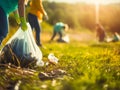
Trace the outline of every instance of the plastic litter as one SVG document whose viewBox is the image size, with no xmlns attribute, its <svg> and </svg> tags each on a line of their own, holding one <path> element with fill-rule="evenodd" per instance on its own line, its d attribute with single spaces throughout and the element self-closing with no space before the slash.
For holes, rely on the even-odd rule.
<svg viewBox="0 0 120 90">
<path fill-rule="evenodd" d="M 2 52 L 4 57 L 1 57 L 0 60 L 0 61 L 4 61 L 6 58 L 6 62 L 4 63 L 10 63 L 14 64 L 18 66 L 20 65 L 20 66 L 24 67 L 31 63 L 34 63 L 31 65 L 35 65 L 34 64 L 38 66 L 44 66 L 44 62 L 42 60 L 42 53 L 40 49 L 37 45 L 34 39 L 32 31 L 30 26 L 29 23 L 27 23 L 28 27 L 29 28 L 25 31 L 24 32 L 21 28 L 21 26 L 17 31 L 10 39 L 3 48 L 0 54 L 1 56 L 2 54 Z M 15 59 L 15 60 L 12 59 L 16 58 Z"/>
<path fill-rule="evenodd" d="M 58 58 L 53 55 L 55 54 L 51 53 L 48 55 L 49 62 L 53 64 L 57 64 L 58 62 Z"/>
<path fill-rule="evenodd" d="M 62 39 L 64 42 L 69 43 L 70 42 L 69 35 L 67 33 L 66 35 L 62 37 Z"/>
</svg>

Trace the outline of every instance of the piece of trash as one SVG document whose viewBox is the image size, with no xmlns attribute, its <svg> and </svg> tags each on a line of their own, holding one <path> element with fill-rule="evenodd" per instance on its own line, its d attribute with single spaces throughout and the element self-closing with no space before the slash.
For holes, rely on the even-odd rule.
<svg viewBox="0 0 120 90">
<path fill-rule="evenodd" d="M 53 64 L 57 64 L 58 62 L 58 58 L 53 55 L 55 54 L 51 53 L 48 55 L 49 62 Z"/>
<path fill-rule="evenodd" d="M 44 66 L 44 62 L 39 60 L 36 62 L 37 67 L 38 66 Z"/>
<path fill-rule="evenodd" d="M 63 38 L 62 36 L 63 41 L 67 43 L 71 42 L 70 41 L 69 36 L 67 33 Z"/>
</svg>

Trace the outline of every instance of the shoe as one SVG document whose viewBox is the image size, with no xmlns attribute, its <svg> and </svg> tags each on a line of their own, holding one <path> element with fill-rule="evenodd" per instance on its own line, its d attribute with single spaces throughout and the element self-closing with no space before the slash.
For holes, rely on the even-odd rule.
<svg viewBox="0 0 120 90">
<path fill-rule="evenodd" d="M 37 44 L 38 46 L 42 46 L 42 44 L 38 43 Z"/>
</svg>

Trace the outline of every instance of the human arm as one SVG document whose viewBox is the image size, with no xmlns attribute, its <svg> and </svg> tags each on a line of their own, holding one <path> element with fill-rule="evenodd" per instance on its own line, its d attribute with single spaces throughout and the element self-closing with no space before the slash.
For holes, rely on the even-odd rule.
<svg viewBox="0 0 120 90">
<path fill-rule="evenodd" d="M 49 18 L 46 11 L 45 10 L 42 3 L 42 0 L 36 0 L 38 1 L 34 2 L 36 4 L 36 8 L 44 15 L 45 20 L 48 20 Z"/>
<path fill-rule="evenodd" d="M 27 25 L 25 17 L 25 4 L 24 6 L 25 0 L 19 0 L 18 3 L 18 10 L 20 18 L 21 23 L 21 27 L 23 31 L 27 30 Z"/>
<path fill-rule="evenodd" d="M 64 28 L 65 26 L 64 30 L 67 31 L 68 31 L 69 27 L 68 24 L 64 24 Z"/>
</svg>

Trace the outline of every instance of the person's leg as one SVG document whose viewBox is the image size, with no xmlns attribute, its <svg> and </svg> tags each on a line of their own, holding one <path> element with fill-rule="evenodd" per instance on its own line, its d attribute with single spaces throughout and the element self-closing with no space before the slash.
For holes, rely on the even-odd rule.
<svg viewBox="0 0 120 90">
<path fill-rule="evenodd" d="M 59 36 L 59 40 L 62 40 L 62 32 L 60 32 L 62 31 L 58 32 Z"/>
<path fill-rule="evenodd" d="M 34 24 L 35 22 L 35 26 L 34 26 L 36 33 L 36 42 L 38 46 L 42 46 L 41 41 L 40 35 L 41 31 L 41 25 L 39 23 L 37 16 L 35 18 Z"/>
<path fill-rule="evenodd" d="M 56 35 L 57 34 L 55 30 L 54 29 L 53 34 L 51 38 L 51 41 L 54 40 L 54 39 Z"/>
<path fill-rule="evenodd" d="M 8 17 L 7 16 L 1 7 L 0 8 L 0 45 L 2 43 L 3 39 L 7 36 L 8 30 Z"/>
<path fill-rule="evenodd" d="M 34 15 L 29 13 L 28 16 L 28 21 L 30 24 L 32 29 L 32 31 L 34 27 L 36 34 L 36 38 L 35 36 L 36 40 L 37 45 L 41 46 L 39 45 L 41 45 L 40 40 L 40 29 L 41 31 L 37 17 Z"/>
<path fill-rule="evenodd" d="M 34 26 L 34 22 L 33 15 L 29 13 L 28 16 L 28 21 L 33 31 Z"/>
</svg>

